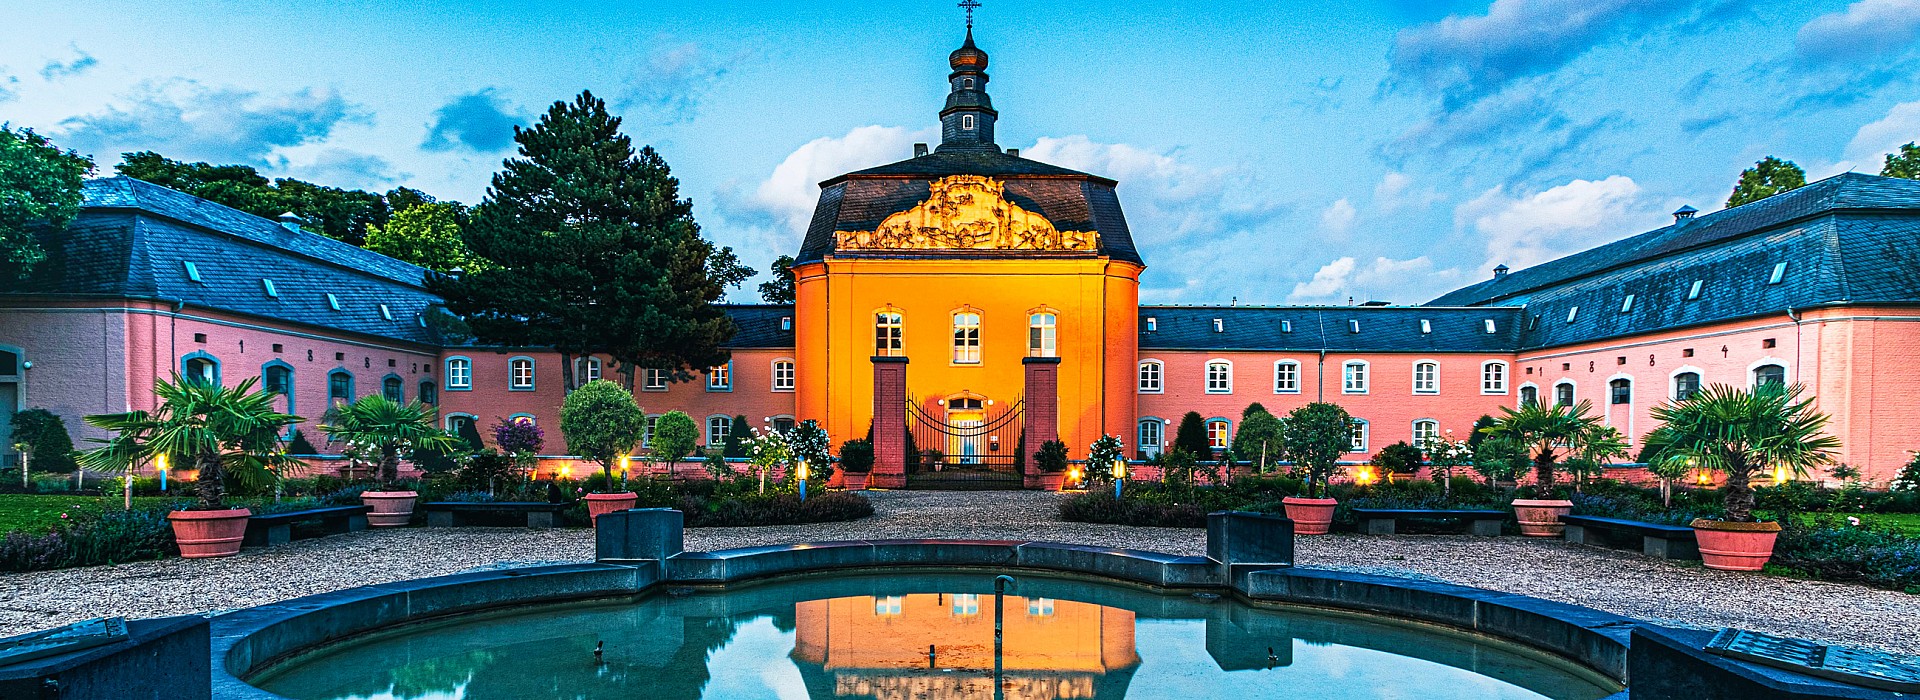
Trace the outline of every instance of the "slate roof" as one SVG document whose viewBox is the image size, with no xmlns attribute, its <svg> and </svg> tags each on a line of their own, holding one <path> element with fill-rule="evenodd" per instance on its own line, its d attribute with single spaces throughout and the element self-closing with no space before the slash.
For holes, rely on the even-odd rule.
<svg viewBox="0 0 1920 700">
<path fill-rule="evenodd" d="M 1920 181 L 1847 173 L 1753 203 L 1697 217 L 1454 291 L 1432 301 L 1435 306 L 1524 305 L 1529 316 L 1521 348 L 1541 348 L 1768 314 L 1832 303 L 1920 302 Z M 1695 281 L 1702 283 L 1699 299 L 1686 299 Z M 1780 282 L 1772 282 L 1773 270 L 1786 262 Z"/>
<path fill-rule="evenodd" d="M 1450 352 L 1491 353 L 1513 352 L 1519 344 L 1522 309 L 1515 307 L 1446 308 L 1413 306 L 1361 307 L 1327 306 L 1256 307 L 1240 306 L 1141 306 L 1139 313 L 1139 341 L 1142 354 L 1155 350 L 1343 352 L 1441 353 Z M 1214 332 L 1213 319 L 1222 320 L 1222 332 Z M 1486 332 L 1487 320 L 1493 321 L 1495 333 Z M 1154 330 L 1148 331 L 1148 318 L 1153 319 Z M 1359 321 L 1359 332 L 1354 332 L 1352 322 Z M 1427 332 L 1422 332 L 1421 321 L 1427 321 Z"/>
<path fill-rule="evenodd" d="M 727 347 L 734 349 L 769 348 L 795 348 L 795 333 L 792 326 L 782 327 L 782 319 L 792 319 L 794 312 L 793 305 L 767 305 L 730 304 L 720 306 L 733 319 L 737 330 Z"/>
<path fill-rule="evenodd" d="M 8 293 L 79 295 L 156 299 L 429 345 L 434 341 L 417 316 L 439 300 L 423 289 L 424 269 L 309 232 L 288 230 L 277 223 L 170 189 L 126 177 L 87 181 L 81 213 L 65 232 L 51 241 L 50 260 L 23 284 L 9 286 Z M 343 308 L 334 311 L 325 294 L 334 293 Z M 272 280 L 279 297 L 268 295 L 263 279 Z M 185 263 L 192 262 L 201 280 L 192 281 Z M 381 313 L 380 304 L 386 304 L 391 320 Z"/>
<path fill-rule="evenodd" d="M 823 182 L 820 198 L 796 262 L 817 262 L 832 252 L 835 232 L 872 230 L 891 214 L 909 209 L 928 198 L 932 180 L 953 175 L 982 175 L 1002 180 L 1006 198 L 1025 209 L 1042 214 L 1060 230 L 1094 231 L 1098 234 L 1100 253 L 1116 259 L 1145 265 L 1133 241 L 1111 180 L 997 151 L 955 151 L 938 152 L 847 174 Z"/>
</svg>

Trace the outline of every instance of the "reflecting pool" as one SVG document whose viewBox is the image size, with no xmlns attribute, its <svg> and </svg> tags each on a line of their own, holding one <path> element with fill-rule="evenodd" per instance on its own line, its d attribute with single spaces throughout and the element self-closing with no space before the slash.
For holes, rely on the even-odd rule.
<svg viewBox="0 0 1920 700">
<path fill-rule="evenodd" d="M 559 604 L 455 618 L 350 640 L 291 660 L 249 680 L 260 687 L 299 700 L 474 700 L 568 698 L 783 698 L 901 700 L 960 698 L 1027 700 L 1078 698 L 1401 698 L 1426 700 L 1524 698 L 1596 700 L 1620 689 L 1597 674 L 1550 656 L 1479 637 L 1359 616 L 1244 604 L 1206 595 L 1176 594 L 1023 573 L 996 606 L 991 573 L 817 576 L 721 589 L 673 589 L 632 601 Z M 995 619 L 1003 632 L 996 648 Z"/>
</svg>

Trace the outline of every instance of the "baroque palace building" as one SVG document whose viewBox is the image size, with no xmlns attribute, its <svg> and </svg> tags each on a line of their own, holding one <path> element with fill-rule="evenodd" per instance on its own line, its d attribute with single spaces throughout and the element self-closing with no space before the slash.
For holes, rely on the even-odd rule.
<svg viewBox="0 0 1920 700">
<path fill-rule="evenodd" d="M 718 445 L 736 414 L 779 427 L 814 418 L 838 441 L 875 431 L 875 485 L 905 485 L 905 444 L 944 453 L 942 472 L 1011 474 L 1019 445 L 1058 435 L 1078 458 L 1100 434 L 1122 435 L 1131 454 L 1161 451 L 1182 414 L 1200 412 L 1216 447 L 1225 447 L 1249 402 L 1278 414 L 1312 401 L 1338 402 L 1363 422 L 1352 438 L 1356 461 L 1386 445 L 1451 430 L 1463 435 L 1478 417 L 1524 401 L 1587 402 L 1636 443 L 1653 426 L 1649 409 L 1710 384 L 1803 383 L 1830 416 L 1844 459 L 1883 485 L 1920 444 L 1920 375 L 1909 371 L 1920 355 L 1920 182 L 1847 173 L 1750 204 L 1702 216 L 1683 208 L 1671 225 L 1465 287 L 1420 306 L 1140 306 L 1137 283 L 1144 267 L 1110 179 L 1037 162 L 996 145 L 985 52 L 968 40 L 953 54 L 940 144 L 905 160 L 828 179 L 796 260 L 797 304 L 727 306 L 738 327 L 728 363 L 684 384 L 650 372 L 634 388 L 649 416 L 680 409 L 706 426 L 706 444 Z M 153 407 L 152 382 L 175 372 L 224 384 L 257 377 L 294 412 L 316 422 L 331 404 L 374 392 L 437 404 L 448 426 L 521 417 L 550 427 L 552 452 L 564 449 L 556 428 L 564 391 L 558 355 L 545 349 L 454 345 L 438 335 L 423 269 L 301 230 L 297 220 L 269 221 L 138 180 L 119 177 L 88 182 L 83 214 L 48 245 L 54 256 L 30 281 L 0 294 L 0 420 L 19 407 L 44 407 L 66 417 L 77 438 L 95 437 L 80 415 Z M 599 377 L 601 359 L 580 358 L 578 375 Z M 0 459 L 18 459 L 0 438 Z"/>
</svg>

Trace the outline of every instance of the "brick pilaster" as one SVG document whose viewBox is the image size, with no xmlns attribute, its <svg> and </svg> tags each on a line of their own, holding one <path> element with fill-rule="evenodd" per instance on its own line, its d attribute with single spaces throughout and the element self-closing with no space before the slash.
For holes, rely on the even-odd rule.
<svg viewBox="0 0 1920 700">
<path fill-rule="evenodd" d="M 873 447 L 874 463 L 868 481 L 869 486 L 883 488 L 903 488 L 906 484 L 905 474 L 906 390 L 907 357 L 876 357 L 872 358 L 874 373 Z"/>
<path fill-rule="evenodd" d="M 1024 380 L 1023 432 L 1025 436 L 1025 464 L 1030 476 L 1038 473 L 1033 455 L 1044 442 L 1059 439 L 1058 376 L 1060 357 L 1028 357 L 1023 360 Z"/>
</svg>

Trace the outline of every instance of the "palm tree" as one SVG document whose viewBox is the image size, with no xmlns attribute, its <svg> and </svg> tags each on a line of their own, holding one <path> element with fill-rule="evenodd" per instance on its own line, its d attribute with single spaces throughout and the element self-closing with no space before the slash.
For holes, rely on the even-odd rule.
<svg viewBox="0 0 1920 700">
<path fill-rule="evenodd" d="M 1574 488 L 1577 493 L 1584 480 L 1602 475 L 1608 461 L 1628 455 L 1628 445 L 1624 435 L 1613 427 L 1596 424 L 1588 427 L 1586 431 L 1571 442 L 1569 446 L 1575 458 L 1566 462 L 1574 473 Z"/>
<path fill-rule="evenodd" d="M 1650 416 L 1663 424 L 1646 438 L 1657 460 L 1665 462 L 1687 461 L 1701 467 L 1727 474 L 1726 520 L 1730 522 L 1753 522 L 1754 494 L 1750 484 L 1752 477 L 1772 468 L 1784 468 L 1798 475 L 1834 462 L 1833 452 L 1842 443 L 1835 437 L 1823 432 L 1829 417 L 1813 408 L 1811 399 L 1801 399 L 1802 387 L 1763 383 L 1750 390 L 1715 384 L 1687 399 L 1654 407 Z"/>
<path fill-rule="evenodd" d="M 1601 425 L 1601 419 L 1590 414 L 1592 406 L 1587 400 L 1573 405 L 1560 404 L 1548 405 L 1537 402 L 1526 402 L 1517 409 L 1502 407 L 1503 415 L 1484 431 L 1490 435 L 1509 438 L 1523 447 L 1531 460 L 1541 498 L 1547 498 L 1552 488 L 1558 460 L 1563 451 L 1573 451 Z"/>
<path fill-rule="evenodd" d="M 351 446 L 376 449 L 379 456 L 378 479 L 383 486 L 397 482 L 401 455 L 423 449 L 439 451 L 450 449 L 458 443 L 457 438 L 435 427 L 436 413 L 434 409 L 416 400 L 405 403 L 396 402 L 379 394 L 370 394 L 351 403 L 338 406 L 329 412 L 320 430 L 328 435 L 330 442 L 344 442 Z"/>
<path fill-rule="evenodd" d="M 114 433 L 111 438 L 93 441 L 103 445 L 82 455 L 82 467 L 115 474 L 165 455 L 188 461 L 197 469 L 195 510 L 225 510 L 225 476 L 231 474 L 247 487 L 260 487 L 274 482 L 281 468 L 293 463 L 280 448 L 280 437 L 287 427 L 304 419 L 274 410 L 277 394 L 253 391 L 256 379 L 248 379 L 229 389 L 206 382 L 183 380 L 177 373 L 169 380 L 156 381 L 154 393 L 160 405 L 154 410 L 85 416 L 85 423 Z"/>
</svg>

